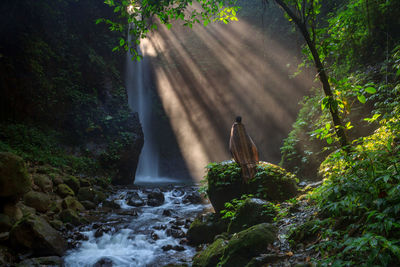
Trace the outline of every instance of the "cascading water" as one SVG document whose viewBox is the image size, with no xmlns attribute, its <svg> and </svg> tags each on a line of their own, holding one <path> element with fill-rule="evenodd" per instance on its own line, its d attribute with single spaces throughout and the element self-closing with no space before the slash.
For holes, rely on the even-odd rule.
<svg viewBox="0 0 400 267">
<path fill-rule="evenodd" d="M 136 182 L 157 182 L 159 175 L 158 171 L 159 169 L 158 162 L 159 156 L 155 146 L 155 141 L 153 137 L 151 126 L 152 104 L 148 73 L 148 63 L 145 52 L 146 50 L 145 44 L 141 43 L 137 48 L 138 53 L 143 56 L 142 61 L 132 60 L 132 55 L 129 51 L 127 52 L 126 67 L 126 85 L 128 96 L 129 105 L 132 110 L 138 113 L 145 139 L 144 144 L 140 157 L 136 174 Z M 131 41 L 132 37 L 129 33 L 128 40 Z"/>
</svg>

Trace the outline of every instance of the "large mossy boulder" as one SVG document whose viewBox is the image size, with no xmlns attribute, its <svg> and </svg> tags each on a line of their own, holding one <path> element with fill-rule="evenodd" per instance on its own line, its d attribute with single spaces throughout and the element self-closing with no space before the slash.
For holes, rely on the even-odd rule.
<svg viewBox="0 0 400 267">
<path fill-rule="evenodd" d="M 245 266 L 253 257 L 258 255 L 266 251 L 268 245 L 273 243 L 277 237 L 277 229 L 274 225 L 267 223 L 263 223 L 251 227 L 232 236 L 224 250 L 224 252 L 220 262 L 221 266 Z"/>
<path fill-rule="evenodd" d="M 50 206 L 51 202 L 49 195 L 46 194 L 41 192 L 31 191 L 27 193 L 26 193 L 23 198 L 25 205 L 35 208 L 37 211 L 42 212 L 44 213 L 48 211 Z"/>
<path fill-rule="evenodd" d="M 196 245 L 205 243 L 209 243 L 213 241 L 215 236 L 224 232 L 226 232 L 228 224 L 228 220 L 224 220 L 220 218 L 221 217 L 214 213 L 203 214 L 198 216 L 193 222 L 190 226 L 187 233 L 187 239 L 191 244 Z"/>
<path fill-rule="evenodd" d="M 239 207 L 231 221 L 228 228 L 228 233 L 234 233 L 239 232 L 254 225 L 259 224 L 265 222 L 272 222 L 277 213 L 277 209 L 272 203 L 256 198 L 248 198 Z"/>
<path fill-rule="evenodd" d="M 226 248 L 227 241 L 221 238 L 220 238 L 216 240 L 203 251 L 200 252 L 195 255 L 193 259 L 193 267 L 213 267 L 217 266 L 218 263 L 224 252 L 225 246 Z"/>
<path fill-rule="evenodd" d="M 74 192 L 68 185 L 64 184 L 59 184 L 57 187 L 57 194 L 63 198 L 70 196 L 74 196 L 75 194 Z"/>
<path fill-rule="evenodd" d="M 34 184 L 38 186 L 42 192 L 46 192 L 46 193 L 54 191 L 53 190 L 53 183 L 49 177 L 45 175 L 41 174 L 34 174 L 33 176 L 33 180 Z"/>
<path fill-rule="evenodd" d="M 75 211 L 84 211 L 85 209 L 83 205 L 74 197 L 70 196 L 69 196 L 62 200 L 62 204 L 61 204 L 63 209 L 69 209 Z"/>
<path fill-rule="evenodd" d="M 62 256 L 67 248 L 67 244 L 59 232 L 50 226 L 47 221 L 40 217 L 35 215 L 31 215 L 24 218 L 15 224 L 10 232 L 10 241 L 14 248 L 22 248 L 33 251 L 35 256 L 51 256 L 55 255 Z"/>
<path fill-rule="evenodd" d="M 232 236 L 232 237 L 228 242 L 220 238 L 215 241 L 203 251 L 199 252 L 193 259 L 193 267 L 201 267 L 222 266 L 220 267 L 245 266 L 254 257 L 266 251 L 267 247 L 275 241 L 277 237 L 277 229 L 274 225 L 267 223 L 263 223 L 251 227 Z"/>
<path fill-rule="evenodd" d="M 78 194 L 80 187 L 80 182 L 78 178 L 74 176 L 68 175 L 64 177 L 63 178 L 64 183 L 70 187 L 74 192 L 76 194 Z"/>
<path fill-rule="evenodd" d="M 274 202 L 283 201 L 294 197 L 297 193 L 297 178 L 292 174 L 286 171 L 282 168 L 276 165 L 265 162 L 259 162 L 257 165 L 257 174 L 246 184 L 242 178 L 240 165 L 232 161 L 226 161 L 219 163 L 212 163 L 207 166 L 208 171 L 206 177 L 208 185 L 207 192 L 209 198 L 216 212 L 219 212 L 224 209 L 224 204 L 235 198 L 239 199 L 244 194 L 251 194 L 259 198 Z"/>
<path fill-rule="evenodd" d="M 0 197 L 2 198 L 17 197 L 22 195 L 30 190 L 32 184 L 31 180 L 29 176 L 23 159 L 11 153 L 5 152 L 0 152 Z"/>
</svg>

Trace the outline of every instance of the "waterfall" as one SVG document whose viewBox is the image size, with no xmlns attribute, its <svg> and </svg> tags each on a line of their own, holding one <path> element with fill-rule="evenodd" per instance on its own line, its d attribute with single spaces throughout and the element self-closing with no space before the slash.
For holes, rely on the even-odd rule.
<svg viewBox="0 0 400 267">
<path fill-rule="evenodd" d="M 126 78 L 126 87 L 128 95 L 129 106 L 134 112 L 138 112 L 144 135 L 144 146 L 141 153 L 136 174 L 135 182 L 154 182 L 159 177 L 158 173 L 159 169 L 158 163 L 159 157 L 151 127 L 152 108 L 151 93 L 151 87 L 149 81 L 148 73 L 149 67 L 145 52 L 146 50 L 145 44 L 141 44 L 137 48 L 138 53 L 144 58 L 139 62 L 131 59 L 132 55 L 128 50 L 126 57 L 126 69 L 127 73 Z M 132 37 L 128 34 L 128 40 L 130 41 Z"/>
</svg>

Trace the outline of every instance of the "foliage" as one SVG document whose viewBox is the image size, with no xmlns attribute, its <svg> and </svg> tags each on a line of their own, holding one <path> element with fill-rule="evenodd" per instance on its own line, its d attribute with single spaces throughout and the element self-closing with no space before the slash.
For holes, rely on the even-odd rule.
<svg viewBox="0 0 400 267">
<path fill-rule="evenodd" d="M 70 155 L 60 146 L 59 133 L 53 130 L 44 131 L 34 127 L 23 124 L 10 124 L 8 125 L 0 125 L 0 151 L 7 151 L 19 155 L 25 160 L 35 164 L 49 164 L 56 167 L 65 168 L 74 172 L 94 173 L 98 170 L 99 166 L 94 159 L 87 157 Z"/>
<path fill-rule="evenodd" d="M 98 19 L 96 23 L 104 22 L 109 25 L 110 30 L 124 33 L 128 23 L 130 34 L 135 37 L 134 40 L 128 40 L 124 37 L 120 37 L 119 45 L 113 48 L 114 52 L 122 47 L 126 50 L 130 50 L 133 56 L 132 59 L 136 60 L 140 60 L 141 56 L 135 48 L 140 44 L 140 40 L 147 37 L 150 31 L 157 29 L 160 23 L 165 25 L 169 30 L 172 26 L 172 21 L 177 20 L 182 21 L 184 26 L 193 27 L 193 25 L 202 23 L 206 27 L 210 22 L 221 21 L 226 24 L 230 21 L 237 21 L 236 13 L 240 8 L 235 5 L 237 0 L 218 0 L 210 1 L 206 0 L 186 1 L 175 0 L 165 1 L 161 1 L 143 0 L 139 2 L 127 0 L 106 0 L 105 3 L 114 9 L 114 13 L 117 13 L 120 19 L 119 21 L 102 18 Z"/>
<path fill-rule="evenodd" d="M 396 116 L 389 120 L 385 119 L 381 121 L 381 125 L 372 136 L 360 138 L 354 141 L 354 148 L 350 154 L 338 151 L 330 155 L 321 166 L 321 171 L 326 179 L 322 187 L 316 190 L 312 195 L 330 222 L 329 226 L 324 229 L 323 234 L 324 242 L 320 243 L 317 248 L 324 252 L 325 256 L 324 262 L 337 262 L 341 265 L 358 265 L 362 264 L 388 266 L 400 259 L 400 246 L 398 235 L 400 224 L 399 218 L 400 204 L 399 192 L 400 188 L 400 162 L 398 157 L 400 150 L 400 114 L 397 110 Z M 342 227 L 333 227 L 339 218 L 345 221 Z"/>
</svg>

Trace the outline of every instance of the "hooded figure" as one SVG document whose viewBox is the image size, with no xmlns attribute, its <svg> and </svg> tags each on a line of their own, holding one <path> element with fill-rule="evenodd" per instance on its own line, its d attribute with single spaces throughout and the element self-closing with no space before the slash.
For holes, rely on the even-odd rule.
<svg viewBox="0 0 400 267">
<path fill-rule="evenodd" d="M 234 159 L 240 166 L 242 170 L 242 177 L 246 183 L 252 178 L 253 178 L 256 172 L 256 167 L 259 160 L 258 153 L 257 149 L 254 143 L 248 134 L 247 134 L 244 126 L 241 122 L 241 118 L 242 117 L 238 116 L 231 129 L 229 148 L 232 155 Z"/>
</svg>

